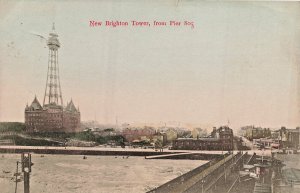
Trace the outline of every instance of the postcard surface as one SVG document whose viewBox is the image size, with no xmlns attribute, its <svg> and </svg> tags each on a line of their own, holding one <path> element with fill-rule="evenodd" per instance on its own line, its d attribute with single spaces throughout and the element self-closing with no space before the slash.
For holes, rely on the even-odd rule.
<svg viewBox="0 0 300 193">
<path fill-rule="evenodd" d="M 229 192 L 233 193 L 254 192 L 300 192 L 300 176 L 299 153 L 300 143 L 300 2 L 266 2 L 177 0 L 155 1 L 139 0 L 117 1 L 82 1 L 12 1 L 0 0 L 0 192 L 50 193 L 55 192 L 97 193 L 102 192 Z"/>
</svg>

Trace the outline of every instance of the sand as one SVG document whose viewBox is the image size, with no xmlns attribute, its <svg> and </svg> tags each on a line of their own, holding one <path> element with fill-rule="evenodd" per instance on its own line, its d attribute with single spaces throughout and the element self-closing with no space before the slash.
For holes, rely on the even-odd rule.
<svg viewBox="0 0 300 193">
<path fill-rule="evenodd" d="M 83 156 L 77 155 L 44 155 L 44 158 L 37 154 L 33 154 L 32 157 L 33 166 L 31 176 L 30 187 L 31 193 L 56 193 L 60 192 L 67 193 L 98 193 L 123 192 L 132 193 L 145 192 L 197 167 L 208 161 L 194 160 L 147 160 L 142 157 L 131 157 L 123 159 L 123 156 L 88 156 L 87 159 L 82 159 Z M 20 160 L 20 155 L 14 154 L 0 154 L 0 181 L 1 193 L 10 193 L 14 192 L 15 186 L 15 182 L 11 179 L 16 169 L 16 161 Z M 18 192 L 23 192 L 23 181 L 18 184 Z"/>
</svg>

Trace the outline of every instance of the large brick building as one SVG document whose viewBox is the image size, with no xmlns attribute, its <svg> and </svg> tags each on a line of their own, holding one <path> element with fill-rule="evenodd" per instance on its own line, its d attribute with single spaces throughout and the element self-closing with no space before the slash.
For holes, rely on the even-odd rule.
<svg viewBox="0 0 300 193">
<path fill-rule="evenodd" d="M 79 109 L 75 107 L 72 101 L 68 103 L 66 107 L 64 108 L 61 106 L 55 104 L 51 105 L 44 105 L 43 108 L 36 97 L 35 97 L 33 101 L 30 106 L 27 105 L 25 109 L 25 120 L 26 130 L 29 132 L 75 132 L 80 131 L 80 113 Z"/>
<path fill-rule="evenodd" d="M 47 42 L 47 46 L 49 47 L 48 70 L 47 77 L 45 93 L 43 103 L 43 105 L 41 105 L 36 96 L 30 106 L 27 105 L 25 109 L 25 119 L 26 131 L 31 132 L 75 132 L 80 131 L 80 113 L 79 108 L 76 108 L 72 100 L 68 102 L 66 106 L 63 105 L 62 95 L 59 76 L 58 53 L 58 49 L 60 48 L 60 43 L 58 39 L 58 35 L 54 32 L 54 24 L 53 27 L 53 32 L 49 34 L 50 36 Z"/>
</svg>

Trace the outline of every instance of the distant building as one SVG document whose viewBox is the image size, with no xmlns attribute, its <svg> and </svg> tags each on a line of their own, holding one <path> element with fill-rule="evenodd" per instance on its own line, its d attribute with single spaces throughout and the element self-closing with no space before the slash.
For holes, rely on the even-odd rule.
<svg viewBox="0 0 300 193">
<path fill-rule="evenodd" d="M 129 142 L 133 142 L 135 140 L 148 140 L 152 139 L 153 136 L 156 132 L 154 128 L 149 127 L 146 127 L 142 128 L 127 128 L 123 129 L 122 134 L 123 137 Z"/>
<path fill-rule="evenodd" d="M 281 129 L 277 131 L 279 133 L 280 147 L 285 148 L 299 148 L 300 145 L 299 142 L 300 129 L 299 127 L 295 129 L 288 129 L 284 127 L 281 127 Z"/>
<path fill-rule="evenodd" d="M 265 128 L 250 126 L 245 126 L 247 127 L 243 127 L 240 129 L 244 131 L 244 137 L 245 137 L 250 140 L 263 138 L 267 138 L 272 136 L 271 131 L 269 128 Z"/>
<path fill-rule="evenodd" d="M 172 145 L 172 149 L 177 150 L 181 149 L 182 150 L 222 150 L 226 151 L 233 150 L 233 130 L 226 126 L 223 126 L 218 129 L 214 129 L 211 134 L 210 137 L 204 138 L 180 138 L 176 140 L 174 140 Z"/>
<path fill-rule="evenodd" d="M 261 138 L 259 139 L 253 139 L 253 145 L 259 148 L 265 149 L 274 148 L 278 148 L 279 145 L 278 140 L 276 144 L 276 140 L 268 138 Z"/>
<path fill-rule="evenodd" d="M 46 85 L 45 93 L 43 103 L 43 107 L 35 96 L 34 100 L 29 107 L 27 103 L 25 110 L 25 119 L 26 131 L 31 132 L 75 132 L 80 131 L 80 113 L 79 108 L 76 108 L 72 100 L 65 106 L 63 104 L 62 94 L 61 89 L 59 76 L 58 53 L 58 49 L 60 48 L 60 44 L 58 40 L 58 35 L 54 31 L 54 25 L 53 28 L 53 32 L 49 34 L 50 36 L 47 42 L 49 48 L 48 69 Z"/>
</svg>

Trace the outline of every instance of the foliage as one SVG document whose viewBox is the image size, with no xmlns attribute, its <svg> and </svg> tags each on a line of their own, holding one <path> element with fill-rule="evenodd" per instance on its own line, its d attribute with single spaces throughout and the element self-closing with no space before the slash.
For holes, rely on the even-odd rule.
<svg viewBox="0 0 300 193">
<path fill-rule="evenodd" d="M 0 132 L 23 132 L 25 129 L 25 124 L 20 122 L 0 122 Z"/>
<path fill-rule="evenodd" d="M 125 145 L 124 142 L 125 141 L 124 137 L 120 135 L 110 136 L 100 136 L 96 135 L 95 138 L 95 142 L 99 143 L 100 144 L 104 144 L 112 141 L 116 143 L 116 145 L 121 145 L 121 146 Z"/>
<path fill-rule="evenodd" d="M 75 135 L 70 138 L 73 138 L 84 141 L 95 141 L 96 139 L 94 134 L 89 130 L 87 131 L 76 133 L 75 134 Z"/>
<path fill-rule="evenodd" d="M 28 146 L 58 146 L 61 145 L 57 142 L 49 141 L 41 139 L 38 139 L 24 138 L 17 135 L 11 135 L 9 136 L 5 136 L 1 139 L 12 139 L 15 143 L 15 145 Z"/>
<path fill-rule="evenodd" d="M 105 131 L 103 132 L 113 132 L 114 130 L 114 128 L 108 128 L 103 130 Z"/>
<path fill-rule="evenodd" d="M 148 141 L 142 140 L 143 141 L 136 142 L 132 142 L 133 145 L 148 146 L 152 144 Z"/>
<path fill-rule="evenodd" d="M 27 135 L 29 135 L 33 137 L 38 137 L 51 138 L 64 140 L 68 138 L 70 138 L 75 134 L 73 133 L 57 132 L 35 132 L 33 133 L 27 133 Z"/>
<path fill-rule="evenodd" d="M 162 148 L 162 141 L 158 139 L 158 140 L 155 141 L 155 148 L 158 149 Z"/>
<path fill-rule="evenodd" d="M 90 130 L 80 132 L 76 133 L 56 132 L 42 132 L 26 133 L 26 137 L 27 136 L 34 138 L 48 138 L 63 142 L 67 141 L 69 139 L 74 139 L 84 141 L 88 141 L 95 142 L 99 144 L 105 144 L 110 142 L 114 142 L 115 144 L 119 146 L 119 145 L 124 146 L 124 142 L 126 141 L 123 136 L 119 135 L 113 135 L 103 136 L 95 134 Z M 7 139 L 12 138 L 16 141 L 16 145 L 48 145 L 46 146 L 53 145 L 59 145 L 42 139 L 27 139 L 16 135 L 6 136 Z M 15 122 L 7 123 L 3 123 L 5 122 L 1 123 L 0 124 L 0 132 L 3 131 L 22 131 L 25 129 L 25 125 L 22 123 Z M 104 131 L 110 132 L 115 130 L 109 128 Z"/>
</svg>

